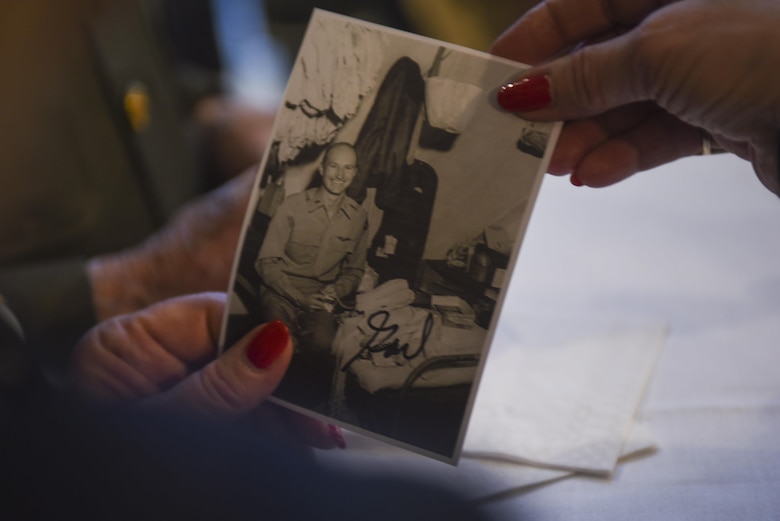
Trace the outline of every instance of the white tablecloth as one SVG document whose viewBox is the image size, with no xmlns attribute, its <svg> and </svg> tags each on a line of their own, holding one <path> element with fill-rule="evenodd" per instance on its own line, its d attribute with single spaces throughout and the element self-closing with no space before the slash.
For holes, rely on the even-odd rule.
<svg viewBox="0 0 780 521">
<path fill-rule="evenodd" d="M 576 477 L 508 495 L 488 503 L 487 508 L 511 519 L 554 520 L 676 520 L 709 519 L 780 520 L 780 200 L 761 187 L 748 164 L 730 155 L 684 159 L 605 189 L 574 188 L 564 179 L 546 177 L 521 251 L 504 317 L 535 314 L 560 317 L 561 328 L 590 320 L 656 320 L 668 323 L 669 335 L 641 412 L 661 448 L 657 453 L 623 464 L 611 479 Z"/>
</svg>

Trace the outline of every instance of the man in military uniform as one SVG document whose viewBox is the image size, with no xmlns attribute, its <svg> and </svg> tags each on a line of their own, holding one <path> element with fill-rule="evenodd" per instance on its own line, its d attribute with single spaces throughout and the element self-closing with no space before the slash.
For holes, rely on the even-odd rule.
<svg viewBox="0 0 780 521">
<path fill-rule="evenodd" d="M 340 142 L 331 145 L 325 153 L 319 172 L 322 178 L 322 185 L 290 196 L 280 205 L 271 220 L 255 266 L 261 278 L 260 307 L 263 321 L 274 319 L 284 320 L 294 331 L 302 350 L 308 350 L 313 359 L 330 358 L 330 347 L 336 332 L 337 324 L 331 312 L 335 303 L 354 292 L 357 288 L 364 273 L 368 240 L 367 233 L 367 215 L 364 209 L 345 193 L 357 173 L 357 156 L 352 145 Z"/>
</svg>

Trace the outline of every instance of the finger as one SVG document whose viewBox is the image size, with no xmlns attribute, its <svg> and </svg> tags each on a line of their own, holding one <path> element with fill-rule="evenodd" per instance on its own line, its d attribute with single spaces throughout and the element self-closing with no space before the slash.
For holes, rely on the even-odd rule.
<svg viewBox="0 0 780 521">
<path fill-rule="evenodd" d="M 281 321 L 273 321 L 251 331 L 221 356 L 184 380 L 166 393 L 149 399 L 149 407 L 163 406 L 191 412 L 206 418 L 230 418 L 239 416 L 255 408 L 272 393 L 282 379 L 292 356 L 292 344 L 288 329 Z"/>
<path fill-rule="evenodd" d="M 635 25 L 643 19 L 646 15 L 669 1 L 643 0 L 547 0 L 529 11 L 499 37 L 494 43 L 490 52 L 502 57 L 534 65 L 538 64 L 553 57 L 583 41 L 591 39 L 619 27 Z"/>
<path fill-rule="evenodd" d="M 675 158 L 700 153 L 702 144 L 700 130 L 683 123 L 651 103 L 638 103 L 616 108 L 603 114 L 589 118 L 567 122 L 560 133 L 548 170 L 552 175 L 565 175 L 579 168 L 585 156 L 594 152 L 597 148 L 614 139 L 626 139 L 629 131 L 635 131 L 637 138 L 632 140 L 631 148 L 618 147 L 611 152 L 630 152 L 632 156 L 636 156 L 641 164 L 657 164 L 653 157 L 668 157 Z M 662 152 L 670 147 L 676 149 L 676 153 L 668 154 Z M 647 141 L 647 146 L 640 148 L 633 147 Z M 626 158 L 617 156 L 616 161 Z"/>
<path fill-rule="evenodd" d="M 145 241 L 142 246 L 125 252 L 125 256 L 141 269 L 146 301 L 155 302 L 176 296 L 199 292 L 220 290 L 228 285 L 234 253 L 238 242 L 254 176 L 253 172 L 247 171 L 182 207 L 165 227 Z"/>
<path fill-rule="evenodd" d="M 613 137 L 586 153 L 574 169 L 577 179 L 583 184 L 593 187 L 601 187 L 613 184 L 632 175 L 637 172 L 647 170 L 683 157 L 698 154 L 701 150 L 701 135 L 700 130 L 684 123 L 669 114 L 659 110 L 651 113 L 639 125 Z"/>
<path fill-rule="evenodd" d="M 301 442 L 296 432 L 292 432 L 284 415 L 285 409 L 282 407 L 270 402 L 264 402 L 260 405 L 240 418 L 240 423 L 265 435 L 264 436 L 279 440 L 284 440 L 290 447 L 298 449 L 304 454 L 313 457 L 312 446 Z"/>
<path fill-rule="evenodd" d="M 289 431 L 293 433 L 302 443 L 315 448 L 324 449 L 332 449 L 337 447 L 344 448 L 344 439 L 340 429 L 332 425 L 327 424 L 314 418 L 308 417 L 291 410 L 285 409 L 279 411 L 288 426 Z"/>
<path fill-rule="evenodd" d="M 146 375 L 138 371 L 133 365 L 111 351 L 101 349 L 93 354 L 86 355 L 84 349 L 74 352 L 74 360 L 73 379 L 77 389 L 88 398 L 101 402 L 126 401 L 155 394 L 160 391 L 160 387 Z M 179 372 L 182 378 L 185 373 L 183 367 Z"/>
<path fill-rule="evenodd" d="M 96 325 L 77 345 L 72 358 L 72 373 L 76 386 L 90 396 L 104 400 L 133 399 L 155 394 L 178 382 L 196 366 L 200 366 L 214 356 L 225 300 L 225 294 L 200 294 L 165 301 L 135 313 L 119 316 Z"/>
<path fill-rule="evenodd" d="M 564 126 L 560 134 L 547 171 L 554 175 L 564 175 L 572 172 L 586 154 L 612 137 L 623 133 L 636 126 L 647 117 L 649 113 L 658 108 L 648 103 L 639 103 L 617 108 L 595 117 L 567 122 Z"/>
<path fill-rule="evenodd" d="M 653 75 L 653 63 L 646 63 L 638 49 L 640 36 L 635 32 L 630 32 L 601 43 L 588 46 L 527 72 L 519 79 L 502 87 L 498 92 L 497 101 L 504 109 L 519 113 L 526 119 L 540 121 L 549 121 L 578 119 L 592 116 L 620 106 L 653 99 L 653 94 L 644 79 Z"/>
<path fill-rule="evenodd" d="M 344 445 L 343 436 L 338 429 L 323 422 L 275 404 L 266 402 L 246 416 L 244 422 L 249 425 L 275 437 L 293 442 L 295 446 L 300 446 L 304 451 L 311 448 L 330 449 Z"/>
</svg>

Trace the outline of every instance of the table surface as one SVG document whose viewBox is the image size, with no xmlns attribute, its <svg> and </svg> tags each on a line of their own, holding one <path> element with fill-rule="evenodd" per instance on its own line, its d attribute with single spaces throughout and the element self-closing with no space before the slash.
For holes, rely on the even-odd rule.
<svg viewBox="0 0 780 521">
<path fill-rule="evenodd" d="M 638 175 L 614 187 L 598 189 L 572 187 L 566 178 L 545 177 L 522 247 L 501 320 L 521 316 L 559 316 L 561 327 L 593 321 L 661 320 L 669 325 L 669 336 L 641 412 L 657 439 L 660 450 L 655 454 L 623 464 L 611 480 L 578 477 L 505 496 L 486 505 L 488 511 L 513 519 L 568 520 L 780 519 L 780 232 L 780 200 L 761 186 L 749 164 L 729 154 L 685 159 Z"/>
</svg>

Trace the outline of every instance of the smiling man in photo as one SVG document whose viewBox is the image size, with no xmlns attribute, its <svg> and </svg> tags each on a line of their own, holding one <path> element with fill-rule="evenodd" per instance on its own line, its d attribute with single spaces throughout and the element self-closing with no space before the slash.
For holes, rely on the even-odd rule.
<svg viewBox="0 0 780 521">
<path fill-rule="evenodd" d="M 333 364 L 330 348 L 337 329 L 337 323 L 331 312 L 336 302 L 355 292 L 364 274 L 368 241 L 366 211 L 345 193 L 357 173 L 357 155 L 352 145 L 342 142 L 328 146 L 318 172 L 322 179 L 322 185 L 289 196 L 279 207 L 271 220 L 255 266 L 261 278 L 260 307 L 262 321 L 280 319 L 293 329 L 298 340 L 297 350 L 310 363 L 328 373 L 327 368 Z"/>
</svg>

